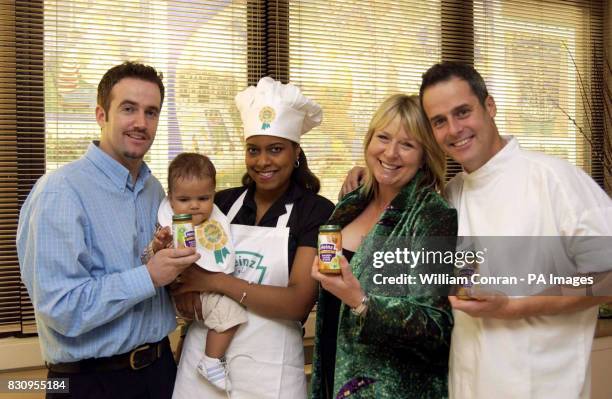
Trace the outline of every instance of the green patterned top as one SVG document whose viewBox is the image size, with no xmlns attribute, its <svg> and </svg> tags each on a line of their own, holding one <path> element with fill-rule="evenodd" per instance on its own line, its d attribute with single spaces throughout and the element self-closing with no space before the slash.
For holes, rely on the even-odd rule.
<svg viewBox="0 0 612 399">
<path fill-rule="evenodd" d="M 353 272 L 370 299 L 365 317 L 357 317 L 344 304 L 340 306 L 333 391 L 325 388 L 322 380 L 321 343 L 326 309 L 333 309 L 329 294 L 321 290 L 318 303 L 311 394 L 312 399 L 335 398 L 420 398 L 443 398 L 448 396 L 447 379 L 450 338 L 453 321 L 450 305 L 446 296 L 433 294 L 418 285 L 396 284 L 374 284 L 374 275 L 381 273 L 386 276 L 414 275 L 427 267 L 427 272 L 452 274 L 452 265 L 426 264 L 411 268 L 405 264 L 385 265 L 381 268 L 373 267 L 372 256 L 375 251 L 395 251 L 399 242 L 414 249 L 437 250 L 454 250 L 457 231 L 457 216 L 442 197 L 430 189 L 421 187 L 419 183 L 422 177 L 419 172 L 402 190 L 383 213 L 355 253 L 350 263 Z M 358 189 L 344 197 L 337 206 L 328 223 L 346 226 L 366 208 L 368 201 Z M 450 237 L 441 244 L 439 239 L 434 244 L 426 237 Z"/>
</svg>

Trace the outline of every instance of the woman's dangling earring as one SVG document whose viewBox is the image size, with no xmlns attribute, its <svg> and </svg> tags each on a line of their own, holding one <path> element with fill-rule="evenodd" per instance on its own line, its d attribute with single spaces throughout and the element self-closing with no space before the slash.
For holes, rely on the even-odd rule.
<svg viewBox="0 0 612 399">
<path fill-rule="evenodd" d="M 295 169 L 299 168 L 300 164 L 299 157 L 294 163 L 294 168 L 297 168 Z"/>
</svg>

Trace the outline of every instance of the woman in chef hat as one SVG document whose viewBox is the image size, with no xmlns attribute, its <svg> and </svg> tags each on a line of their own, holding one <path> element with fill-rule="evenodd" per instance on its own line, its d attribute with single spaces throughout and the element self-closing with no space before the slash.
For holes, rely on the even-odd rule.
<svg viewBox="0 0 612 399">
<path fill-rule="evenodd" d="M 200 268 L 190 268 L 181 279 L 186 282 L 175 294 L 175 300 L 191 302 L 197 307 L 197 292 L 216 292 L 232 298 L 248 310 L 248 322 L 239 328 L 226 355 L 232 398 L 306 398 L 306 389 L 301 322 L 307 318 L 316 298 L 318 284 L 310 277 L 310 268 L 317 253 L 318 228 L 332 215 L 333 203 L 317 194 L 320 187 L 319 181 L 309 169 L 300 142 L 301 136 L 321 123 L 322 111 L 319 105 L 304 96 L 296 86 L 265 77 L 256 84 L 239 93 L 235 99 L 244 127 L 246 173 L 242 180 L 243 186 L 225 190 L 216 194 L 215 203 L 231 220 L 231 233 L 236 251 L 236 271 L 234 276 L 219 273 L 211 274 Z M 201 352 L 201 343 L 205 341 L 206 329 L 194 323 L 187 334 L 176 380 L 174 398 L 222 398 L 227 394 L 212 386 L 195 371 Z"/>
</svg>

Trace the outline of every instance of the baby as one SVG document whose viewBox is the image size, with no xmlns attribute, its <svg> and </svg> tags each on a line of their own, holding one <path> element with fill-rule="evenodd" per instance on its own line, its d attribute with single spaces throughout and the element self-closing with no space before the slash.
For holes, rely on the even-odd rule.
<svg viewBox="0 0 612 399">
<path fill-rule="evenodd" d="M 163 200 L 158 212 L 158 222 L 163 228 L 158 229 L 150 246 L 152 253 L 171 245 L 172 239 L 169 227 L 172 223 L 172 214 L 191 214 L 196 238 L 196 249 L 202 256 L 197 264 L 204 269 L 214 272 L 232 273 L 234 269 L 234 252 L 228 235 L 229 223 L 226 217 L 213 203 L 216 185 L 216 172 L 214 166 L 208 157 L 194 153 L 181 153 L 170 163 L 168 173 L 168 197 Z M 247 322 L 246 310 L 239 304 L 226 296 L 208 293 L 201 294 L 203 322 L 208 328 L 204 354 L 197 367 L 198 372 L 215 386 L 230 391 L 230 382 L 227 376 L 225 354 L 240 324 Z"/>
</svg>

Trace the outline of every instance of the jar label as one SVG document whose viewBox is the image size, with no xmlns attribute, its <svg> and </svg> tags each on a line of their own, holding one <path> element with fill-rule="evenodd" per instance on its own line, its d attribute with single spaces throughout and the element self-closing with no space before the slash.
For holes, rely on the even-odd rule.
<svg viewBox="0 0 612 399">
<path fill-rule="evenodd" d="M 329 272 L 337 273 L 340 272 L 340 262 L 339 258 L 342 254 L 341 237 L 340 232 L 328 232 L 319 234 L 318 243 L 319 269 L 322 273 Z"/>
<path fill-rule="evenodd" d="M 179 223 L 173 223 L 173 239 L 175 248 L 183 248 L 190 247 L 195 248 L 196 246 L 195 235 L 193 227 L 191 223 L 187 222 L 183 222 Z"/>
</svg>

